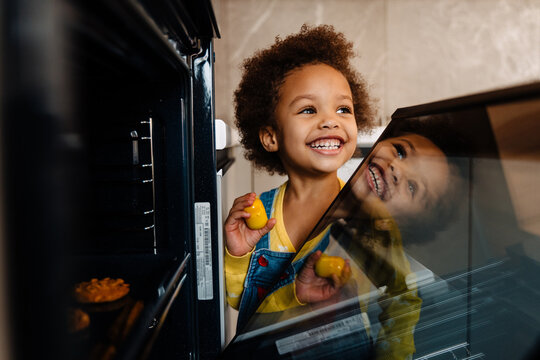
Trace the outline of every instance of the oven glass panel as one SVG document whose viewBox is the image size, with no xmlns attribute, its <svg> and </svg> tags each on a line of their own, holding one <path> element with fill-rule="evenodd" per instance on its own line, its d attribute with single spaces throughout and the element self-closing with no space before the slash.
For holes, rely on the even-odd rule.
<svg viewBox="0 0 540 360">
<path fill-rule="evenodd" d="M 261 358 L 324 359 L 374 358 L 382 359 L 529 359 L 538 354 L 540 337 L 539 295 L 540 277 L 540 193 L 536 188 L 540 182 L 540 98 L 529 98 L 525 100 L 501 102 L 494 105 L 476 105 L 420 116 L 402 116 L 393 120 L 353 174 L 334 202 L 311 233 L 310 239 L 325 232 L 329 241 L 322 254 L 345 260 L 346 275 L 337 279 L 345 284 L 325 299 L 302 305 L 285 306 L 278 312 L 272 305 L 272 294 L 280 289 L 279 279 L 264 292 L 269 293 L 256 311 L 240 329 L 226 353 L 232 357 L 244 351 L 257 351 Z M 318 268 L 299 268 L 295 283 L 297 291 L 300 276 L 308 280 Z M 335 279 L 319 281 L 318 286 L 335 285 Z M 315 246 L 308 240 L 299 252 L 308 251 Z"/>
</svg>

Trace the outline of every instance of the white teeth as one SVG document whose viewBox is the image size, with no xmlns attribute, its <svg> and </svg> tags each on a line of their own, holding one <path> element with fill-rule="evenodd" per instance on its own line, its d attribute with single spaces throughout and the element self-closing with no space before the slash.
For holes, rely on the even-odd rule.
<svg viewBox="0 0 540 360">
<path fill-rule="evenodd" d="M 317 140 L 309 144 L 310 148 L 322 149 L 326 149 L 330 150 L 335 149 L 339 149 L 341 145 L 340 141 L 336 139 L 327 139 L 323 140 Z"/>
<path fill-rule="evenodd" d="M 379 198 L 383 199 L 384 191 L 384 184 L 379 172 L 374 170 L 375 169 L 371 166 L 368 168 L 372 179 L 375 186 L 376 191 Z"/>
</svg>

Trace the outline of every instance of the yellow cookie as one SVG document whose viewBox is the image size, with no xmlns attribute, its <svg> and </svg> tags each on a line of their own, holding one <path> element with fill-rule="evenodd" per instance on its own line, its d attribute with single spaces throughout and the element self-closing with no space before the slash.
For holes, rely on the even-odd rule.
<svg viewBox="0 0 540 360">
<path fill-rule="evenodd" d="M 261 200 L 257 197 L 254 202 L 251 206 L 243 210 L 251 214 L 250 218 L 246 219 L 247 226 L 253 230 L 257 230 L 262 228 L 267 224 L 268 218 L 263 204 Z"/>
<path fill-rule="evenodd" d="M 336 274 L 340 278 L 342 272 L 345 265 L 345 261 L 343 258 L 336 256 L 329 256 L 321 253 L 321 257 L 317 261 L 315 265 L 315 272 L 317 276 L 328 278 L 332 277 L 332 274 Z"/>
<path fill-rule="evenodd" d="M 112 279 L 107 277 L 100 280 L 94 278 L 89 281 L 78 283 L 74 288 L 73 293 L 76 300 L 81 303 L 99 303 L 115 301 L 126 295 L 129 291 L 129 284 L 125 283 L 123 279 Z"/>
</svg>

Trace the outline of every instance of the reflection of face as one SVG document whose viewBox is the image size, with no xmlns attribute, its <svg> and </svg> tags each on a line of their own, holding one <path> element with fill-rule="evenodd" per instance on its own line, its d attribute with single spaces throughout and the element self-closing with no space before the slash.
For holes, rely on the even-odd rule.
<svg viewBox="0 0 540 360">
<path fill-rule="evenodd" d="M 356 147 L 357 126 L 354 114 L 351 90 L 346 78 L 337 70 L 327 65 L 321 64 L 303 66 L 287 75 L 279 91 L 279 100 L 275 110 L 278 129 L 277 138 L 279 155 L 289 176 L 294 173 L 311 174 L 317 174 L 334 172 L 351 157 Z"/>
<path fill-rule="evenodd" d="M 449 178 L 449 166 L 443 152 L 428 139 L 422 136 L 413 134 L 409 134 L 399 137 L 387 139 L 378 143 L 366 161 L 366 166 L 358 181 L 360 188 L 355 185 L 357 195 L 364 196 L 374 196 L 381 200 L 389 212 L 394 216 L 418 214 L 423 211 L 429 209 L 434 202 L 443 195 L 448 186 Z M 362 194 L 358 194 L 359 189 Z"/>
</svg>

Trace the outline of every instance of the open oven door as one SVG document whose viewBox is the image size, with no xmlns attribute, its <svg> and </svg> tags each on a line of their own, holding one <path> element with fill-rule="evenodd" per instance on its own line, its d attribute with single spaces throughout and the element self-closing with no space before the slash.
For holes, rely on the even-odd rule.
<svg viewBox="0 0 540 360">
<path fill-rule="evenodd" d="M 267 296 L 260 298 L 259 307 L 239 324 L 238 332 L 223 354 L 223 358 L 278 359 L 535 359 L 540 356 L 539 278 L 540 272 L 540 194 L 537 190 L 540 178 L 540 83 L 400 109 L 394 113 L 391 121 L 312 232 L 310 238 L 325 233 L 323 254 L 343 259 L 350 264 L 350 276 L 343 287 L 331 297 L 321 301 L 284 307 L 278 311 L 269 306 L 272 293 L 279 291 L 283 277 L 278 272 L 273 283 L 259 285 Z M 295 266 L 296 258 L 283 269 L 300 273 L 304 270 Z M 306 242 L 299 253 L 315 248 L 311 240 Z M 269 268 L 271 258 L 259 263 Z"/>
</svg>

